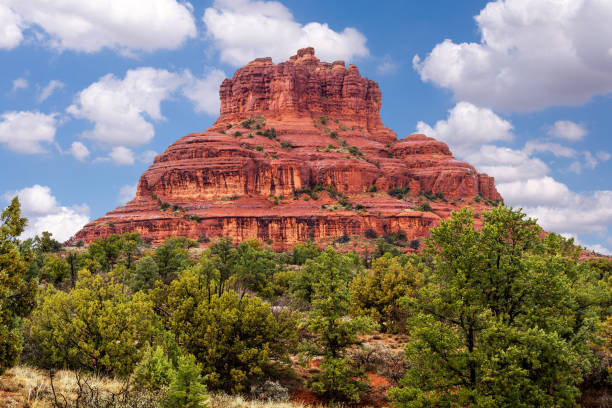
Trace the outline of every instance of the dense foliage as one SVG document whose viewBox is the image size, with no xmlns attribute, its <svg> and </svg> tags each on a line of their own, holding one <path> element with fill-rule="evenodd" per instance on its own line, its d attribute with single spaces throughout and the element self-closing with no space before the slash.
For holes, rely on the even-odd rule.
<svg viewBox="0 0 612 408">
<path fill-rule="evenodd" d="M 448 406 L 511 407 L 543 407 L 572 406 L 579 393 L 577 385 L 591 368 L 590 343 L 594 338 L 601 308 L 607 301 L 606 288 L 598 283 L 598 278 L 586 264 L 577 262 L 579 253 L 560 236 L 553 234 L 540 238 L 542 232 L 533 220 L 526 219 L 522 212 L 499 207 L 482 215 L 483 228 L 479 231 L 474 228 L 474 214 L 466 209 L 454 214 L 452 218 L 433 230 L 426 252 L 434 259 L 431 271 L 426 277 L 426 284 L 418 290 L 415 297 L 406 299 L 406 305 L 411 314 L 408 324 L 410 339 L 406 347 L 408 370 L 401 387 L 394 389 L 392 395 L 398 407 Z"/>
<path fill-rule="evenodd" d="M 501 206 L 478 215 L 465 208 L 433 230 L 422 252 L 405 254 L 408 247 L 405 236 L 376 237 L 376 247 L 361 254 L 323 249 L 311 241 L 294 246 L 290 252 L 278 253 L 255 239 L 237 243 L 226 237 L 200 247 L 198 242 L 181 236 L 152 248 L 135 233 L 113 234 L 82 247 L 64 247 L 48 233 L 30 239 L 18 240 L 26 224 L 16 199 L 2 213 L 0 229 L 0 372 L 19 361 L 45 369 L 71 368 L 80 373 L 107 374 L 124 380 L 135 393 L 150 393 L 151 407 L 208 406 L 207 390 L 287 400 L 289 387 L 307 387 L 322 400 L 352 404 L 371 403 L 369 374 L 384 375 L 391 383 L 390 402 L 398 407 L 575 407 L 581 390 L 609 388 L 612 343 L 612 261 L 606 258 L 580 259 L 584 254 L 574 243 L 555 234 L 547 234 L 521 212 Z M 387 344 L 401 344 L 391 351 Z"/>
<path fill-rule="evenodd" d="M 33 280 L 26 277 L 32 257 L 30 250 L 24 253 L 20 252 L 17 243 L 18 238 L 24 230 L 26 223 L 26 219 L 21 217 L 19 201 L 15 198 L 7 208 L 1 212 L 0 239 L 0 374 L 15 363 L 21 351 L 22 345 L 21 331 L 22 319 L 28 315 L 34 306 L 34 299 L 36 291 L 36 286 Z"/>
</svg>

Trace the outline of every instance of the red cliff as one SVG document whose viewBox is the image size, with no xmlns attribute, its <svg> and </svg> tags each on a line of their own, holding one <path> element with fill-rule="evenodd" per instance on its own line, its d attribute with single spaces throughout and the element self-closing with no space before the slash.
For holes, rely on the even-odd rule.
<svg viewBox="0 0 612 408">
<path fill-rule="evenodd" d="M 361 76 L 354 64 L 346 68 L 344 62 L 324 63 L 315 58 L 313 48 L 304 48 L 286 62 L 275 65 L 270 58 L 260 58 L 237 70 L 232 79 L 226 79 L 220 87 L 221 116 L 206 132 L 187 135 L 171 145 L 141 177 L 135 199 L 85 226 L 72 240 L 88 242 L 114 232 L 137 231 L 145 239 L 158 243 L 171 236 L 187 236 L 194 239 L 228 236 L 238 240 L 253 238 L 273 241 L 277 246 L 289 245 L 312 238 L 320 242 L 346 235 L 383 235 L 404 231 L 408 240 L 422 237 L 452 211 L 467 205 L 481 209 L 502 199 L 495 188 L 493 178 L 479 173 L 470 165 L 455 159 L 446 144 L 422 135 L 414 135 L 398 140 L 394 132 L 384 126 L 380 120 L 381 93 L 377 83 Z"/>
</svg>

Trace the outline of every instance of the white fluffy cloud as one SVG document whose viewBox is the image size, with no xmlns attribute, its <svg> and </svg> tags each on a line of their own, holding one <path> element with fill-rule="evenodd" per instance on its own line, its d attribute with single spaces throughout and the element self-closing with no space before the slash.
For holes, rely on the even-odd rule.
<svg viewBox="0 0 612 408">
<path fill-rule="evenodd" d="M 536 141 L 528 141 L 521 150 L 487 143 L 510 140 L 512 124 L 504 120 L 488 109 L 483 109 L 461 101 L 456 107 L 450 110 L 447 119 L 438 121 L 433 127 L 423 122 L 417 123 L 417 131 L 446 141 L 451 149 L 460 158 L 475 166 L 479 172 L 483 172 L 495 177 L 496 185 L 506 204 L 515 207 L 522 207 L 530 217 L 537 218 L 540 225 L 546 230 L 576 236 L 587 233 L 596 233 L 605 234 L 612 221 L 612 191 L 607 190 L 581 193 L 573 192 L 564 184 L 551 177 L 549 166 L 534 154 L 548 152 L 563 158 L 574 158 L 579 171 L 584 167 L 592 168 L 609 156 L 605 154 L 594 155 L 587 151 L 580 152 L 557 143 Z"/>
<path fill-rule="evenodd" d="M 181 46 L 185 40 L 196 36 L 196 27 L 189 5 L 175 0 L 148 0 L 144 3 L 138 0 L 104 0 L 92 1 L 70 0 L 53 1 L 41 0 L 3 0 L 4 6 L 0 5 L 0 33 L 5 32 L 0 38 L 0 47 L 5 42 L 9 48 L 18 44 L 23 36 L 21 26 L 27 25 L 44 30 L 46 39 L 52 47 L 62 50 L 67 49 L 86 52 L 94 52 L 106 47 L 126 52 L 132 52 L 141 50 L 150 51 L 161 49 L 175 49 Z M 7 4 L 11 8 L 8 12 L 18 16 L 18 19 L 6 17 Z"/>
<path fill-rule="evenodd" d="M 108 157 L 116 164 L 121 165 L 131 165 L 135 163 L 134 153 L 130 149 L 123 146 L 117 146 L 112 149 Z"/>
<path fill-rule="evenodd" d="M 481 34 L 481 41 L 477 43 L 454 43 L 450 38 L 437 45 L 425 59 L 415 56 L 413 62 L 422 79 L 452 90 L 458 100 L 466 100 L 482 106 L 488 106 L 503 110 L 526 111 L 541 109 L 553 105 L 571 105 L 582 104 L 595 95 L 612 93 L 612 2 L 605 0 L 498 0 L 487 4 L 475 19 Z"/>
<path fill-rule="evenodd" d="M 95 140 L 105 145 L 115 146 L 122 145 L 135 146 L 149 142 L 154 137 L 154 126 L 146 119 L 159 120 L 163 119 L 161 112 L 161 102 L 166 99 L 184 83 L 184 79 L 182 75 L 163 70 L 159 70 L 149 67 L 144 67 L 127 71 L 124 79 L 119 79 L 111 74 L 106 75 L 79 93 L 74 104 L 68 107 L 67 111 L 78 118 L 86 119 L 95 123 L 94 128 L 83 133 L 83 137 Z"/>
<path fill-rule="evenodd" d="M 33 154 L 47 152 L 42 143 L 50 143 L 54 141 L 57 123 L 55 114 L 44 114 L 39 112 L 23 111 L 17 112 L 11 111 L 0 114 L 0 143 L 5 144 L 8 149 L 19 153 Z"/>
<path fill-rule="evenodd" d="M 206 113 L 213 115 L 219 114 L 220 105 L 219 94 L 219 88 L 222 82 L 226 77 L 224 72 L 217 69 L 213 69 L 205 76 L 201 78 L 197 78 L 188 73 L 186 82 L 183 88 L 183 94 L 194 103 L 196 111 Z"/>
<path fill-rule="evenodd" d="M 136 195 L 137 189 L 137 185 L 125 185 L 120 188 L 117 200 L 118 203 L 122 205 L 126 204 L 129 201 L 133 199 Z"/>
<path fill-rule="evenodd" d="M 38 102 L 41 103 L 50 97 L 56 90 L 61 89 L 66 85 L 62 82 L 57 80 L 51 80 L 41 91 L 38 97 Z"/>
<path fill-rule="evenodd" d="M 508 141 L 513 139 L 512 131 L 513 127 L 511 123 L 501 118 L 490 109 L 478 107 L 470 103 L 462 101 L 449 111 L 449 115 L 447 119 L 437 121 L 433 127 L 421 121 L 417 122 L 417 132 L 426 134 L 429 136 L 448 143 L 456 154 L 465 154 L 478 148 L 481 144 L 497 141 Z"/>
<path fill-rule="evenodd" d="M 549 167 L 540 159 L 532 156 L 521 150 L 512 149 L 507 147 L 502 147 L 491 145 L 484 145 L 478 150 L 460 157 L 464 159 L 477 168 L 481 172 L 494 176 L 497 183 L 502 183 L 544 177 L 549 171 Z"/>
<path fill-rule="evenodd" d="M 548 152 L 552 153 L 555 157 L 571 158 L 577 156 L 577 151 L 573 149 L 566 146 L 561 145 L 557 143 L 543 142 L 533 140 L 527 142 L 523 150 L 525 153 L 529 154 L 541 152 Z"/>
<path fill-rule="evenodd" d="M 28 81 L 24 78 L 20 78 L 22 77 L 18 78 L 13 81 L 13 85 L 12 90 L 13 92 L 17 91 L 21 89 L 26 89 L 29 85 Z"/>
<path fill-rule="evenodd" d="M 71 147 L 69 151 L 72 156 L 76 159 L 82 162 L 88 157 L 90 153 L 88 148 L 82 143 L 77 141 L 76 141 L 71 144 Z"/>
<path fill-rule="evenodd" d="M 349 27 L 340 32 L 334 31 L 325 23 L 312 22 L 304 25 L 297 22 L 288 8 L 276 1 L 222 0 L 215 0 L 213 6 L 206 9 L 203 18 L 208 34 L 219 51 L 222 61 L 235 65 L 241 65 L 258 57 L 270 56 L 276 61 L 285 60 L 299 49 L 308 46 L 313 46 L 318 57 L 324 60 L 331 61 L 339 59 L 350 60 L 355 57 L 365 56 L 369 53 L 364 35 L 354 28 Z"/>
<path fill-rule="evenodd" d="M 0 49 L 11 49 L 19 45 L 23 38 L 22 29 L 22 18 L 4 4 L 0 3 Z"/>
<path fill-rule="evenodd" d="M 584 125 L 578 124 L 571 121 L 564 120 L 555 122 L 548 130 L 548 134 L 555 137 L 570 141 L 580 141 L 587 135 L 587 131 Z"/>
<path fill-rule="evenodd" d="M 24 232 L 20 238 L 30 238 L 40 234 L 44 231 L 51 232 L 56 239 L 60 241 L 64 241 L 68 239 L 89 221 L 89 208 L 85 205 L 68 207 L 60 205 L 55 197 L 51 194 L 51 189 L 47 186 L 34 185 L 18 191 L 7 192 L 2 196 L 7 202 L 17 195 L 21 203 L 22 214 L 28 218 L 28 223 Z"/>
</svg>

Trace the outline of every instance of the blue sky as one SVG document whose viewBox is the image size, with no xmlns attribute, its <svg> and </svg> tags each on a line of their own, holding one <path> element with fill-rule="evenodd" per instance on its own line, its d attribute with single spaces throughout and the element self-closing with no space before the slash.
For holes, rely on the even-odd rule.
<svg viewBox="0 0 612 408">
<path fill-rule="evenodd" d="M 171 0 L 123 0 L 46 2 L 42 0 L 0 0 L 0 158 L 4 176 L 0 181 L 0 197 L 5 201 L 18 194 L 29 219 L 28 236 L 47 230 L 64 240 L 89 220 L 96 218 L 133 197 L 138 178 L 156 155 L 184 134 L 206 130 L 218 115 L 218 84 L 253 57 L 272 56 L 276 63 L 285 60 L 299 48 L 312 44 L 323 61 L 341 59 L 357 64 L 362 74 L 379 82 L 383 95 L 382 121 L 401 137 L 419 131 L 447 142 L 455 155 L 494 177 L 507 204 L 523 208 L 549 230 L 575 237 L 582 245 L 610 254 L 612 213 L 611 169 L 612 91 L 612 3 L 600 0 L 524 0 L 451 2 L 447 1 L 411 2 L 401 1 L 369 2 L 219 0 L 186 2 Z"/>
</svg>

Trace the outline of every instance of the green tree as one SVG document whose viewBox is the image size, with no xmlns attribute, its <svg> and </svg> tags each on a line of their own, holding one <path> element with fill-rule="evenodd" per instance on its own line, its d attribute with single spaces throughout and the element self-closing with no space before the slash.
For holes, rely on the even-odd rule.
<svg viewBox="0 0 612 408">
<path fill-rule="evenodd" d="M 54 367 L 65 367 L 93 372 L 97 374 L 107 374 L 128 375 L 140 359 L 142 352 L 147 344 L 152 344 L 159 335 L 161 327 L 153 310 L 151 301 L 140 292 L 131 297 L 112 276 L 93 275 L 83 269 L 74 289 L 67 293 L 50 288 L 43 294 L 40 305 L 32 314 L 29 325 L 31 341 L 36 343 L 41 351 L 40 361 L 42 365 Z"/>
<path fill-rule="evenodd" d="M 63 259 L 55 255 L 47 254 L 44 258 L 43 264 L 40 270 L 39 277 L 41 281 L 46 281 L 55 285 L 60 285 L 70 274 L 70 265 Z"/>
<path fill-rule="evenodd" d="M 160 278 L 159 269 L 153 257 L 149 256 L 144 256 L 135 262 L 134 271 L 132 275 L 131 284 L 132 289 L 136 291 L 153 288 L 156 281 Z"/>
<path fill-rule="evenodd" d="M 166 282 L 168 282 L 174 278 L 180 271 L 193 265 L 195 263 L 190 260 L 188 253 L 189 248 L 197 246 L 197 242 L 184 237 L 178 237 L 174 238 L 169 238 L 161 245 L 156 248 L 154 253 L 153 258 L 157 266 L 160 277 Z"/>
<path fill-rule="evenodd" d="M 372 320 L 378 323 L 382 331 L 396 333 L 404 329 L 407 316 L 406 310 L 397 302 L 402 298 L 415 295 L 416 289 L 423 285 L 423 275 L 415 266 L 408 262 L 401 264 L 398 257 L 392 257 L 390 253 L 373 261 L 372 269 L 362 272 L 355 277 L 350 285 L 352 300 L 351 313 L 356 316 L 370 316 Z"/>
<path fill-rule="evenodd" d="M 15 363 L 22 350 L 22 341 L 21 330 L 23 318 L 29 315 L 35 304 L 36 290 L 37 286 L 33 278 L 26 278 L 32 256 L 30 250 L 22 253 L 19 249 L 17 240 L 25 228 L 26 219 L 21 217 L 20 204 L 17 198 L 14 198 L 9 206 L 1 212 L 0 237 L 0 374 Z"/>
<path fill-rule="evenodd" d="M 166 408 L 201 408 L 208 407 L 208 398 L 201 374 L 201 368 L 197 363 L 194 355 L 188 355 L 179 357 L 178 367 L 173 373 L 165 404 Z"/>
<path fill-rule="evenodd" d="M 308 314 L 307 323 L 308 329 L 316 335 L 314 340 L 305 344 L 305 350 L 308 356 L 324 356 L 320 373 L 313 374 L 309 382 L 309 386 L 315 393 L 334 401 L 348 401 L 352 403 L 360 402 L 362 392 L 368 388 L 367 379 L 364 372 L 353 367 L 350 361 L 344 355 L 345 350 L 350 346 L 360 343 L 356 335 L 375 329 L 376 325 L 366 316 L 360 316 L 351 319 L 347 318 L 351 302 L 348 277 L 350 270 L 342 265 L 342 255 L 336 253 L 329 247 L 318 259 L 325 261 L 317 265 L 326 269 L 317 274 L 317 279 L 312 282 L 312 304 L 313 310 Z M 307 261 L 305 267 L 313 265 L 315 261 Z M 338 263 L 331 262 L 334 258 Z M 356 262 L 360 263 L 357 255 Z"/>
<path fill-rule="evenodd" d="M 177 342 L 186 351 L 194 355 L 201 364 L 209 389 L 222 389 L 228 392 L 241 392 L 252 382 L 274 372 L 278 362 L 284 361 L 297 342 L 296 316 L 288 311 L 282 311 L 276 317 L 272 312 L 271 307 L 258 298 L 241 297 L 232 291 L 225 291 L 220 295 L 212 294 L 209 302 L 209 294 L 206 285 L 206 278 L 195 267 L 182 272 L 178 280 L 173 281 L 169 286 L 159 285 L 152 294 L 156 300 L 156 309 L 161 311 L 166 318 L 166 326 L 175 334 Z"/>
<path fill-rule="evenodd" d="M 40 252 L 59 252 L 62 248 L 62 244 L 58 241 L 53 238 L 51 232 L 43 231 L 39 237 L 38 235 L 33 239 L 35 249 Z"/>
<path fill-rule="evenodd" d="M 344 254 L 334 251 L 333 248 L 329 247 L 315 258 L 307 259 L 296 278 L 292 283 L 291 289 L 295 297 L 304 302 L 311 303 L 313 298 L 316 284 L 326 275 L 332 275 L 341 281 L 347 284 L 352 280 L 356 273 L 360 271 L 361 267 L 361 261 L 359 257 L 356 253 L 348 253 Z"/>
<path fill-rule="evenodd" d="M 158 345 L 154 347 L 149 347 L 143 352 L 142 359 L 137 363 L 131 376 L 131 381 L 137 388 L 152 391 L 156 391 L 169 386 L 174 374 L 174 367 L 172 361 L 167 355 L 162 346 Z"/>
<path fill-rule="evenodd" d="M 474 228 L 474 215 L 470 209 L 463 209 L 431 231 L 431 237 L 427 242 L 427 253 L 433 257 L 433 267 L 426 277 L 426 283 L 406 304 L 413 316 L 409 320 L 409 341 L 406 347 L 407 372 L 399 387 L 390 391 L 396 407 L 546 407 L 573 406 L 579 392 L 576 386 L 591 366 L 589 343 L 595 336 L 601 305 L 607 298 L 604 286 L 598 283 L 598 276 L 584 263 L 577 262 L 579 253 L 572 244 L 554 233 L 540 239 L 541 229 L 521 212 L 499 206 L 481 215 L 482 230 Z"/>
<path fill-rule="evenodd" d="M 322 252 L 318 245 L 317 245 L 310 239 L 304 243 L 298 244 L 293 247 L 291 255 L 291 259 L 293 264 L 298 265 L 302 265 L 309 259 L 313 259 L 319 256 Z"/>
</svg>

